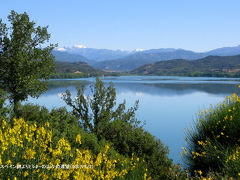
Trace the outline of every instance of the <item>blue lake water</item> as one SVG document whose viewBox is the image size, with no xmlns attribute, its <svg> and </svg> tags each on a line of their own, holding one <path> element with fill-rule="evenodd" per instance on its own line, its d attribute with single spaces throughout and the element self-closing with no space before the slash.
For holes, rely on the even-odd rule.
<svg viewBox="0 0 240 180">
<path fill-rule="evenodd" d="M 140 76 L 122 76 L 118 77 L 102 77 L 101 79 L 107 84 L 112 81 L 116 90 L 118 103 L 122 102 L 125 98 L 127 102 L 127 107 L 133 106 L 136 100 L 139 100 L 139 109 L 136 114 L 138 120 L 144 121 L 146 122 L 145 129 L 162 141 L 164 145 L 168 146 L 170 151 L 169 156 L 176 163 L 182 164 L 180 153 L 182 148 L 180 147 L 185 146 L 184 136 L 185 138 L 184 128 L 189 128 L 196 117 L 198 111 L 208 108 L 212 104 L 217 104 L 224 100 L 225 96 L 230 95 L 235 92 L 239 92 L 240 79 L 234 78 L 216 78 L 186 77 Z M 76 94 L 75 85 L 76 83 L 85 84 L 87 87 L 95 81 L 95 78 L 86 78 L 80 79 L 51 80 L 49 86 L 49 90 L 37 99 L 29 98 L 28 102 L 30 102 L 45 106 L 49 109 L 65 106 L 64 101 L 60 98 L 59 94 L 65 92 L 68 88 L 72 93 L 73 95 Z M 90 93 L 88 88 L 86 93 Z"/>
</svg>

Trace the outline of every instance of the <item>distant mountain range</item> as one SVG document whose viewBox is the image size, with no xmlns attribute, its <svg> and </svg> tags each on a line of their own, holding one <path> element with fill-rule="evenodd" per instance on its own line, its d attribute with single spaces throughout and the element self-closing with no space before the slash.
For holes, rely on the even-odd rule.
<svg viewBox="0 0 240 180">
<path fill-rule="evenodd" d="M 52 54 L 55 56 L 56 61 L 61 62 L 85 62 L 89 63 L 92 62 L 85 57 L 81 55 L 70 54 L 70 53 L 58 51 L 57 50 L 53 50 Z"/>
<path fill-rule="evenodd" d="M 162 61 L 181 58 L 182 59 L 189 59 L 193 60 L 208 56 L 201 53 L 196 53 L 191 51 L 181 50 L 170 51 L 162 52 L 151 52 L 150 49 L 147 53 L 143 52 L 136 53 L 120 59 L 100 62 L 93 64 L 96 67 L 100 69 L 106 70 L 125 71 L 129 71 L 143 65 L 153 63 L 158 61 Z"/>
<path fill-rule="evenodd" d="M 226 56 L 236 55 L 240 54 L 240 44 L 239 46 L 231 47 L 226 47 L 220 48 L 206 52 L 206 54 L 211 55 Z"/>
<path fill-rule="evenodd" d="M 162 61 L 151 64 L 146 65 L 139 67 L 131 72 L 131 73 L 141 75 L 158 75 L 191 76 L 217 76 L 236 77 L 240 77 L 240 55 L 236 55 L 238 56 L 210 56 L 200 59 L 194 61 L 190 60 L 179 59 L 164 61 Z"/>
<path fill-rule="evenodd" d="M 69 47 L 71 48 L 66 47 L 62 48 L 58 48 L 59 51 L 68 53 L 70 54 L 79 55 L 83 56 L 89 60 L 97 62 L 101 62 L 102 61 L 116 59 L 121 58 L 136 52 L 137 51 L 126 51 L 118 50 L 100 49 L 88 48 L 82 45 L 77 45 L 79 46 Z"/>
<path fill-rule="evenodd" d="M 56 56 L 56 60 L 64 62 L 64 61 L 69 62 L 86 62 L 96 68 L 109 71 L 130 71 L 136 68 L 146 64 L 154 63 L 160 61 L 164 61 L 168 60 L 177 59 L 194 60 L 206 57 L 210 55 L 227 56 L 232 56 L 240 54 L 240 46 L 232 47 L 226 47 L 213 50 L 206 52 L 199 53 L 182 49 L 167 48 L 144 50 L 125 51 L 117 50 L 97 49 L 91 48 L 87 48 L 83 46 L 75 46 L 77 47 L 65 48 L 58 48 L 58 50 L 54 50 L 53 54 Z"/>
<path fill-rule="evenodd" d="M 216 49 L 211 51 L 200 53 L 186 50 L 182 49 L 155 49 L 138 52 L 128 56 L 122 58 L 100 62 L 93 64 L 96 67 L 100 69 L 107 70 L 126 71 L 130 71 L 140 66 L 160 61 L 163 61 L 175 59 L 179 59 L 194 60 L 206 57 L 210 55 L 227 56 L 231 56 L 240 54 L 240 46 L 236 46 L 238 47 L 231 47 Z"/>
</svg>

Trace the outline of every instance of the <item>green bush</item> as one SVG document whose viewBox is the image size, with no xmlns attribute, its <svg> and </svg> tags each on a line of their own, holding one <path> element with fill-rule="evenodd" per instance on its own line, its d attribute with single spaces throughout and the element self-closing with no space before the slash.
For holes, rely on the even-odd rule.
<svg viewBox="0 0 240 180">
<path fill-rule="evenodd" d="M 116 101 L 116 93 L 112 83 L 107 88 L 99 78 L 96 78 L 96 83 L 92 85 L 91 92 L 91 96 L 85 94 L 85 86 L 77 87 L 77 95 L 74 99 L 69 91 L 64 94 L 63 98 L 67 104 L 73 109 L 72 114 L 79 118 L 80 127 L 86 132 L 95 134 L 99 142 L 106 140 L 111 143 L 115 150 L 121 154 L 129 157 L 133 154 L 144 159 L 152 177 L 155 179 L 166 179 L 167 177 L 169 168 L 172 167 L 172 161 L 167 156 L 168 150 L 159 140 L 143 129 L 139 121 L 135 117 L 135 113 L 138 108 L 138 102 L 132 107 L 126 110 L 125 101 L 117 106 Z M 92 141 L 93 145 L 94 141 Z"/>
<path fill-rule="evenodd" d="M 169 169 L 172 165 L 172 161 L 167 157 L 168 152 L 168 148 L 164 147 L 160 140 L 157 139 L 141 127 L 135 126 L 131 124 L 121 120 L 114 120 L 107 125 L 104 129 L 104 137 L 113 144 L 113 147 L 121 154 L 130 156 L 134 153 L 139 157 L 145 159 L 148 168 L 151 175 L 154 179 L 167 179 L 167 173 Z"/>
<path fill-rule="evenodd" d="M 235 94 L 233 94 L 232 97 L 226 97 L 223 103 L 204 111 L 205 112 L 200 111 L 198 115 L 198 119 L 191 130 L 187 132 L 187 138 L 186 138 L 188 145 L 187 149 L 184 149 L 185 156 L 185 161 L 192 175 L 198 173 L 205 175 L 210 172 L 218 173 L 223 176 L 227 175 L 231 177 L 239 177 L 240 167 L 240 156 L 238 155 L 240 142 L 240 101 L 239 97 Z"/>
<path fill-rule="evenodd" d="M 54 140 L 57 141 L 62 138 L 64 138 L 68 140 L 71 145 L 72 146 L 76 145 L 75 142 L 75 138 L 77 134 L 81 134 L 83 144 L 79 147 L 77 148 L 84 149 L 89 149 L 95 154 L 99 153 L 103 148 L 104 150 L 105 145 L 110 144 L 104 139 L 100 141 L 99 141 L 97 137 L 94 133 L 92 133 L 85 131 L 81 128 L 77 117 L 70 112 L 69 113 L 65 107 L 57 108 L 53 109 L 50 111 L 46 108 L 43 106 L 36 105 L 29 103 L 25 103 L 27 104 L 21 105 L 19 107 L 18 112 L 17 112 L 19 116 L 25 119 L 25 121 L 33 123 L 37 121 L 38 125 L 43 125 L 47 122 L 49 122 L 52 130 Z M 109 151 L 114 151 L 115 154 L 115 152 L 112 147 L 111 147 Z M 14 116 L 14 112 L 13 115 L 11 116 Z"/>
</svg>

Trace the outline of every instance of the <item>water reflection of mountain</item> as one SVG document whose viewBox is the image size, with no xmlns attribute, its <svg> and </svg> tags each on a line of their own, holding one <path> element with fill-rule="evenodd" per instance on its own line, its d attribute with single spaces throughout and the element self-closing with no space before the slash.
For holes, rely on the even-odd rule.
<svg viewBox="0 0 240 180">
<path fill-rule="evenodd" d="M 239 92 L 237 84 L 218 84 L 212 83 L 214 84 L 208 83 L 204 83 L 202 84 L 154 84 L 155 87 L 161 88 L 170 89 L 173 91 L 179 92 L 183 92 L 184 95 L 187 90 L 187 93 L 192 92 L 198 91 L 207 93 L 212 94 L 221 94 L 226 95 L 231 94 L 235 92 Z"/>
<path fill-rule="evenodd" d="M 126 92 L 141 93 L 155 95 L 182 95 L 197 92 L 203 92 L 211 94 L 216 94 L 229 95 L 235 92 L 239 92 L 239 88 L 238 88 L 237 84 L 233 84 L 215 83 L 208 82 L 204 83 L 205 82 L 200 82 L 199 84 L 195 83 L 156 83 L 150 84 L 152 83 L 138 83 L 120 82 L 114 81 L 114 85 L 117 91 L 117 93 L 122 93 Z M 92 83 L 85 80 L 83 81 L 70 80 L 64 81 L 65 80 L 59 81 L 51 81 L 48 92 L 47 91 L 46 95 L 55 94 L 61 92 L 65 92 L 66 88 L 73 92 L 75 91 L 75 86 L 77 83 L 81 84 L 85 84 L 87 87 L 90 83 Z"/>
<path fill-rule="evenodd" d="M 141 92 L 146 94 L 157 95 L 182 95 L 197 92 L 203 92 L 211 94 L 216 94 L 229 95 L 235 92 L 239 92 L 238 87 L 236 84 L 210 84 L 212 83 L 204 84 L 168 84 L 170 83 L 164 84 L 165 83 L 157 84 L 138 84 L 140 83 L 134 84 L 130 83 L 128 84 L 124 84 L 120 83 L 122 84 L 115 84 L 116 89 L 121 92 L 122 91 L 127 90 L 135 92 Z"/>
</svg>

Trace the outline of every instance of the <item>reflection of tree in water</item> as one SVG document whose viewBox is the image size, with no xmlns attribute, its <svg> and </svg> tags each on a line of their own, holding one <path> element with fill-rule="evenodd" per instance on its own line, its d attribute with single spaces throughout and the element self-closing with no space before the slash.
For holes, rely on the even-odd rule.
<svg viewBox="0 0 240 180">
<path fill-rule="evenodd" d="M 128 91 L 135 92 L 141 92 L 146 94 L 157 95 L 165 95 L 169 96 L 174 95 L 182 95 L 197 92 L 203 92 L 211 94 L 216 94 L 229 95 L 235 92 L 239 92 L 240 90 L 236 84 L 217 84 L 213 83 L 203 84 L 189 84 L 165 83 L 144 84 L 138 83 L 116 83 L 115 86 L 118 92 Z"/>
<path fill-rule="evenodd" d="M 191 91 L 192 89 L 193 93 L 195 91 L 200 91 L 212 94 L 227 94 L 238 93 L 239 91 L 238 85 L 236 84 L 222 84 L 208 83 L 204 84 L 206 83 L 202 84 L 151 84 L 154 86 L 158 88 L 163 88 L 170 89 L 176 91 L 184 91 L 188 90 Z"/>
<path fill-rule="evenodd" d="M 118 93 L 123 93 L 127 91 L 130 92 L 134 93 L 141 92 L 146 94 L 157 95 L 182 95 L 197 92 L 203 92 L 211 94 L 216 94 L 229 95 L 235 92 L 238 93 L 240 90 L 237 84 L 224 84 L 207 82 L 205 83 L 202 82 L 198 84 L 194 83 L 151 83 L 139 83 L 119 82 L 115 81 L 114 84 L 115 88 Z M 60 91 L 64 91 L 65 93 L 65 89 L 70 89 L 74 91 L 76 84 L 82 85 L 83 84 L 87 87 L 92 83 L 90 79 L 90 81 L 86 80 L 52 80 L 49 84 L 49 89 L 48 93 L 52 94 L 53 93 L 57 93 Z"/>
</svg>

